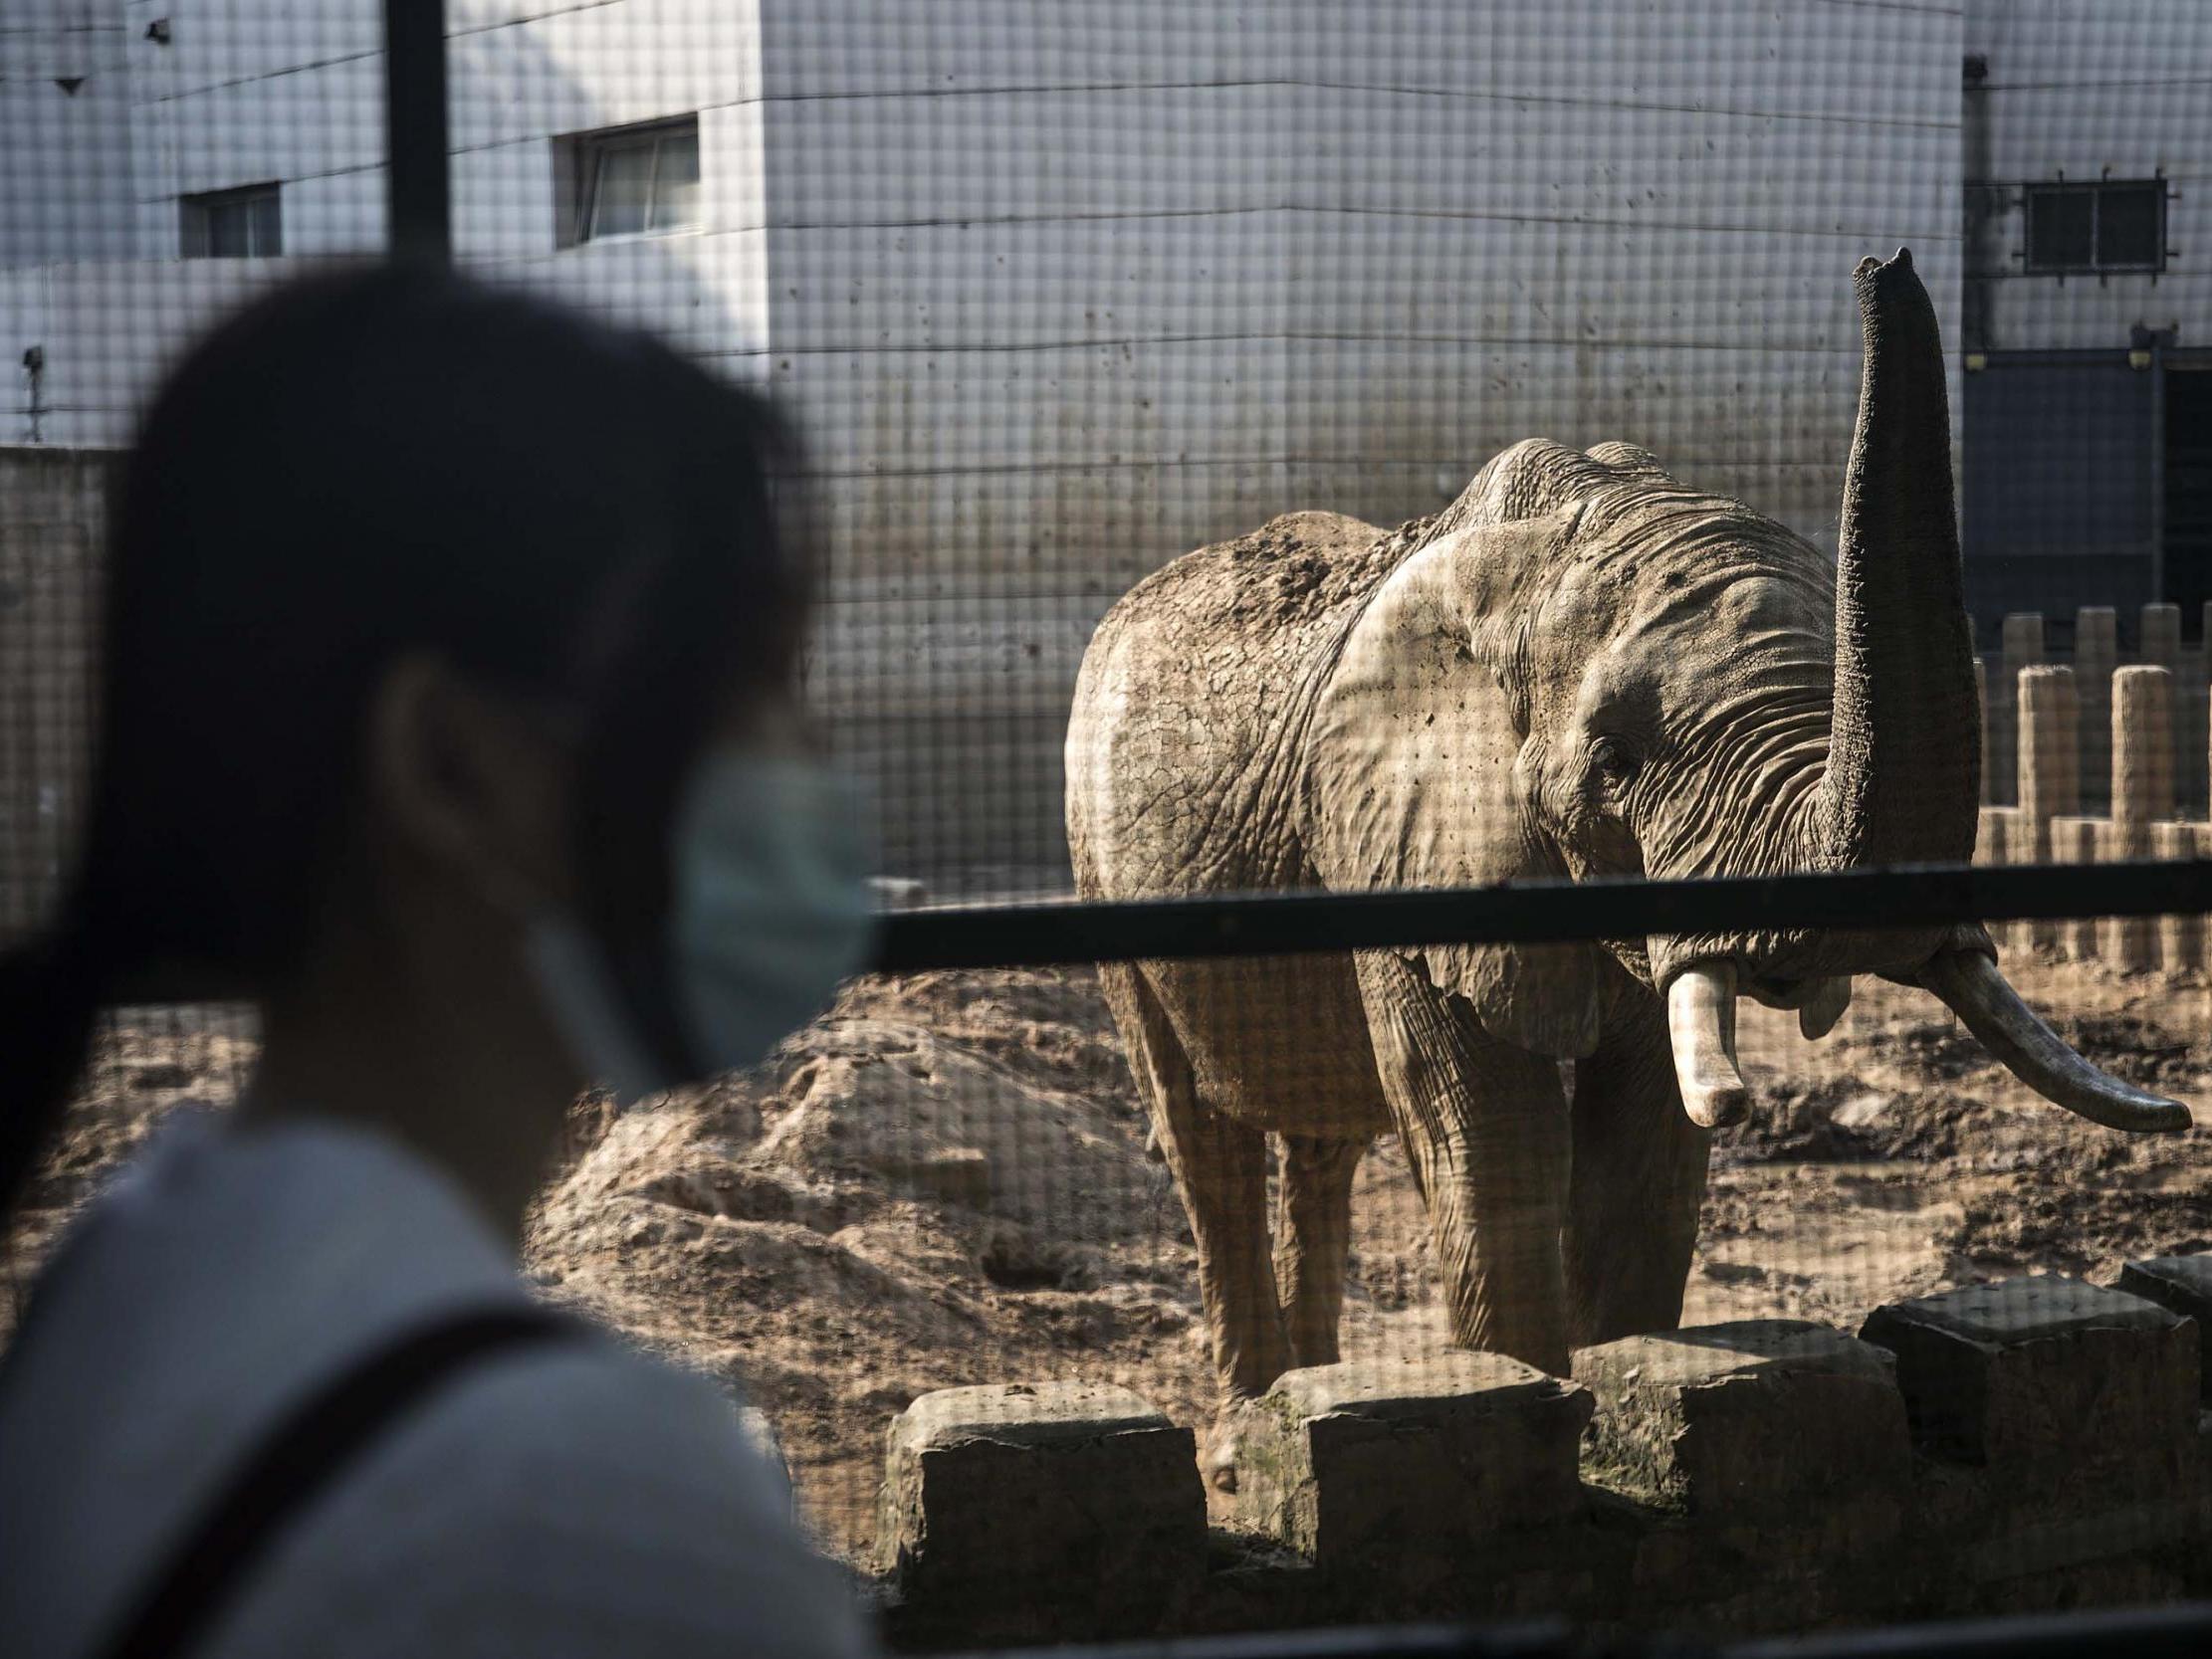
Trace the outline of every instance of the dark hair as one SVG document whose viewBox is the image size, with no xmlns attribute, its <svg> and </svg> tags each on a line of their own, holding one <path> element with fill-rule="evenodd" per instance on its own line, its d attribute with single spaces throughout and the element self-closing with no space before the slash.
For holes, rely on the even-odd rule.
<svg viewBox="0 0 2212 1659">
<path fill-rule="evenodd" d="M 592 924 L 625 964 L 636 1011 L 666 1040 L 661 954 L 639 924 L 664 913 L 667 873 L 660 840 L 688 761 L 729 699 L 788 682 L 806 583 L 777 536 L 773 484 L 791 452 L 768 405 L 646 337 L 442 271 L 384 266 L 306 280 L 252 306 L 205 338 L 169 377 L 146 413 L 111 514 L 98 730 L 87 837 L 69 894 L 51 932 L 0 960 L 0 1215 L 10 1208 L 81 1074 L 97 1012 L 120 990 L 167 973 L 255 998 L 281 984 L 303 955 L 343 835 L 371 690 L 399 653 L 426 650 L 487 681 L 575 703 L 586 715 L 577 838 Z"/>
</svg>

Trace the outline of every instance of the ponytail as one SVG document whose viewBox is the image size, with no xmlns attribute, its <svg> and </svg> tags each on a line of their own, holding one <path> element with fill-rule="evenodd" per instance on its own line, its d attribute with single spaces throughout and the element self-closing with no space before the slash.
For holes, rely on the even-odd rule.
<svg viewBox="0 0 2212 1659">
<path fill-rule="evenodd" d="M 55 1135 L 83 1074 L 104 992 L 104 977 L 91 929 L 74 906 L 52 932 L 0 953 L 0 1223 L 10 1218 Z"/>
</svg>

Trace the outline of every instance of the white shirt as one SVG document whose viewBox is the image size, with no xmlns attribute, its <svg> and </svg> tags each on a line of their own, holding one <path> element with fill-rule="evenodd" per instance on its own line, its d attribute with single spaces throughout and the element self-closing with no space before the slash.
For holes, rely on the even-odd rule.
<svg viewBox="0 0 2212 1659">
<path fill-rule="evenodd" d="M 70 1659 L 94 1654 L 180 1537 L 282 1417 L 317 1388 L 404 1332 L 445 1313 L 527 1300 L 508 1255 L 451 1181 L 389 1141 L 331 1125 L 229 1127 L 198 1114 L 171 1124 L 88 1216 L 0 1374 L 0 1650 Z M 344 1467 L 248 1569 L 194 1654 L 223 1659 L 371 1655 L 853 1655 L 871 1648 L 852 1588 L 799 1538 L 781 1474 L 744 1440 L 735 1407 L 713 1386 L 596 1338 L 503 1350 L 451 1375 Z"/>
</svg>

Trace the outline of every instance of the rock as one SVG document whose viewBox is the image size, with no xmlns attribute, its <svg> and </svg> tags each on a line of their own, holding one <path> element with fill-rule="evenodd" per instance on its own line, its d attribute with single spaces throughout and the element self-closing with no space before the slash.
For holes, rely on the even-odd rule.
<svg viewBox="0 0 2212 1659">
<path fill-rule="evenodd" d="M 1880 1126 L 1891 1117 L 1897 1104 L 1896 1098 L 1880 1092 L 1866 1091 L 1854 1095 L 1837 1106 L 1831 1114 L 1831 1122 L 1838 1127 L 1855 1131 L 1864 1131 Z"/>
<path fill-rule="evenodd" d="M 1897 1376 L 1919 1447 L 1935 1455 L 2023 1477 L 2042 1469 L 2069 1487 L 2113 1464 L 2140 1464 L 2179 1475 L 2192 1456 L 2199 1386 L 2197 1335 L 2182 1318 L 2140 1297 L 2057 1276 L 2017 1279 L 1935 1295 L 1878 1309 L 1867 1321 L 1862 1336 L 1896 1354 Z"/>
<path fill-rule="evenodd" d="M 1206 1502 L 1191 1429 L 1175 1427 L 1152 1405 L 1125 1389 L 1076 1381 L 948 1388 L 921 1395 L 891 1424 L 879 1535 L 885 1563 L 909 1601 L 998 1606 L 1033 1621 L 1040 1603 L 1057 1604 L 1070 1629 L 1124 1630 L 1159 1619 L 1165 1605 L 1191 1593 L 1206 1569 Z"/>
<path fill-rule="evenodd" d="M 1883 1351 L 1826 1327 L 1798 1320 L 1735 1322 L 1626 1339 L 1577 1351 L 1573 1371 L 1595 1394 L 1599 1413 L 1584 1447 L 1584 1478 L 1642 1504 L 1690 1516 L 1735 1519 L 1818 1503 L 1832 1507 L 1846 1494 L 1901 1492 L 1910 1475 L 1910 1444 L 1904 1408 Z M 1883 1512 L 1893 1531 L 1894 1511 Z"/>
<path fill-rule="evenodd" d="M 1452 1349 L 1433 1354 L 1352 1362 L 1288 1371 L 1250 1412 L 1233 1511 L 1240 1525 L 1274 1538 L 1325 1568 L 1338 1569 L 1417 1548 L 1461 1555 L 1506 1532 L 1544 1527 L 1579 1515 L 1581 1507 L 1575 1448 L 1593 1407 L 1588 1392 L 1507 1356 Z"/>
<path fill-rule="evenodd" d="M 2212 1398 L 2212 1254 L 2157 1257 L 2124 1265 L 2116 1289 L 2153 1303 L 2174 1314 L 2194 1320 L 2198 1331 L 2200 1387 Z"/>
</svg>

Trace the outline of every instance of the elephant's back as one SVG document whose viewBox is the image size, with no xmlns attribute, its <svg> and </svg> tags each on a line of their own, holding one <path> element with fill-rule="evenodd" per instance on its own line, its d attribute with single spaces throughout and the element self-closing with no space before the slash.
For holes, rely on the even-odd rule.
<svg viewBox="0 0 2212 1659">
<path fill-rule="evenodd" d="M 1289 880 L 1289 789 L 1298 710 L 1350 615 L 1420 539 L 1420 524 L 1392 531 L 1331 512 L 1303 512 L 1276 518 L 1248 534 L 1188 553 L 1134 586 L 1102 620 L 1085 654 L 1071 711 L 1066 756 L 1068 830 L 1078 887 L 1088 896 L 1135 897 L 1277 885 Z"/>
</svg>

